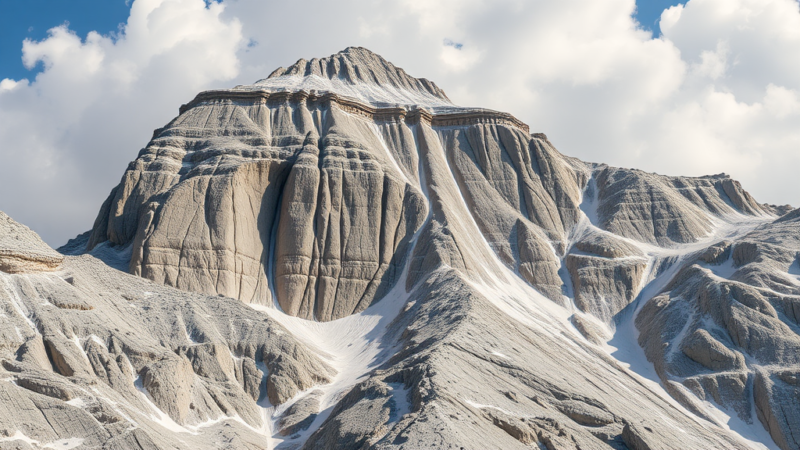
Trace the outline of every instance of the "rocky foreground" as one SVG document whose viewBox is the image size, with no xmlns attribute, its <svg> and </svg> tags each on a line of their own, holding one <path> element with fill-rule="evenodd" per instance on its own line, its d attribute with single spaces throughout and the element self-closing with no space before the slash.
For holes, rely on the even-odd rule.
<svg viewBox="0 0 800 450">
<path fill-rule="evenodd" d="M 507 113 L 455 106 L 433 82 L 414 78 L 366 49 L 351 48 L 327 58 L 299 61 L 254 84 L 199 94 L 142 149 L 102 206 L 93 229 L 56 252 L 25 227 L 0 213 L 0 448 L 238 449 L 417 448 L 492 449 L 797 449 L 800 444 L 800 212 L 759 203 L 725 174 L 697 178 L 671 177 L 583 162 L 560 154 L 546 138 Z"/>
</svg>

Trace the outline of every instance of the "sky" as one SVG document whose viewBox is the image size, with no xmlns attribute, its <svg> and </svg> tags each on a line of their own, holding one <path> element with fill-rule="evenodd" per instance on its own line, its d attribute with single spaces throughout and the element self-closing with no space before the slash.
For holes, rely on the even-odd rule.
<svg viewBox="0 0 800 450">
<path fill-rule="evenodd" d="M 221 0 L 0 0 L 0 210 L 37 231 L 53 247 L 91 228 L 101 204 L 157 128 L 165 125 L 198 91 L 251 83 L 300 58 L 324 57 L 350 46 L 366 46 L 415 76 L 434 80 L 457 105 L 486 107 L 512 113 L 551 140 L 562 153 L 590 161 L 672 175 L 697 176 L 727 172 L 763 203 L 800 205 L 800 191 L 795 186 L 800 157 L 800 12 L 798 0 L 689 0 L 685 2 L 646 0 L 349 0 L 327 1 Z"/>
</svg>

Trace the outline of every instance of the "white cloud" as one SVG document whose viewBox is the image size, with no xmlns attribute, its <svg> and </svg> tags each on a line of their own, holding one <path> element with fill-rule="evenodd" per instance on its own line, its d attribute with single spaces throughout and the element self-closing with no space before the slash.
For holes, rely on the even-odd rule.
<svg viewBox="0 0 800 450">
<path fill-rule="evenodd" d="M 244 43 L 238 20 L 222 17 L 224 5 L 212 2 L 207 8 L 204 0 L 136 0 L 126 26 L 117 36 L 105 36 L 92 32 L 82 39 L 64 25 L 53 28 L 45 39 L 37 42 L 26 40 L 23 45 L 23 62 L 28 68 L 42 62 L 45 68 L 31 83 L 6 79 L 0 83 L 0 209 L 40 232 L 49 243 L 57 245 L 91 226 L 100 204 L 120 178 L 127 164 L 146 143 L 153 129 L 161 126 L 174 116 L 179 105 L 189 100 L 199 91 L 216 83 L 223 87 L 238 74 L 238 52 Z"/>
<path fill-rule="evenodd" d="M 154 128 L 164 125 L 199 90 L 251 82 L 299 59 L 326 56 L 351 45 L 365 45 L 416 76 L 432 79 L 458 104 L 489 107 L 510 112 L 531 125 L 532 130 L 545 132 L 563 153 L 589 160 L 671 174 L 698 175 L 725 171 L 737 178 L 763 202 L 800 204 L 792 179 L 800 161 L 800 76 L 800 16 L 797 0 L 692 0 L 664 11 L 661 17 L 662 36 L 654 39 L 631 18 L 635 0 L 568 0 L 531 2 L 520 0 L 472 0 L 375 2 L 370 0 L 312 1 L 227 0 L 207 6 L 203 0 L 135 0 L 126 27 L 116 36 L 76 36 L 64 27 L 56 27 L 45 41 L 24 43 L 25 64 L 43 63 L 46 69 L 31 82 L 0 81 L 0 208 L 38 230 L 54 245 L 90 226 L 100 203 Z"/>
<path fill-rule="evenodd" d="M 27 80 L 22 80 L 18 81 L 6 78 L 0 81 L 0 92 L 6 91 L 10 91 L 18 87 L 26 84 Z"/>
<path fill-rule="evenodd" d="M 715 51 L 706 50 L 702 51 L 700 55 L 701 62 L 693 64 L 693 70 L 699 75 L 707 77 L 716 80 L 724 75 L 728 67 L 728 56 L 730 52 L 730 47 L 726 41 L 718 41 Z"/>
</svg>

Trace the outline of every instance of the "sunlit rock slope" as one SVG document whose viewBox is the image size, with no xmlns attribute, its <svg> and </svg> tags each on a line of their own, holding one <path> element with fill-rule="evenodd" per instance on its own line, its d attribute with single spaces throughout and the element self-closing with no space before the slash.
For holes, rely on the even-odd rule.
<svg viewBox="0 0 800 450">
<path fill-rule="evenodd" d="M 200 93 L 141 150 L 101 208 L 93 229 L 61 249 L 64 261 L 30 237 L 22 247 L 42 257 L 24 271 L 3 269 L 5 313 L 2 388 L 8 403 L 26 401 L 25 414 L 0 415 L 0 445 L 47 445 L 60 440 L 107 448 L 239 448 L 690 449 L 799 448 L 798 325 L 800 223 L 791 208 L 760 204 L 729 176 L 672 177 L 584 162 L 560 154 L 546 137 L 507 113 L 454 105 L 436 84 L 412 76 L 364 48 L 349 48 L 328 58 L 301 60 L 252 85 Z M 63 410 L 76 423 L 62 430 L 40 416 Z"/>
</svg>

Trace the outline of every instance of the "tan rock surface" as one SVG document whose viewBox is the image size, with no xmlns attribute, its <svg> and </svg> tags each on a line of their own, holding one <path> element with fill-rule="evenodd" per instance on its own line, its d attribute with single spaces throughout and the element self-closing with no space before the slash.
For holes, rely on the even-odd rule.
<svg viewBox="0 0 800 450">
<path fill-rule="evenodd" d="M 365 49 L 351 48 L 330 57 L 299 62 L 252 85 L 201 93 L 168 125 L 156 131 L 102 207 L 92 232 L 63 248 L 66 253 L 91 253 L 66 259 L 61 272 L 2 276 L 1 300 L 9 323 L 0 327 L 4 363 L 0 376 L 0 405 L 24 405 L 23 423 L 0 412 L 0 431 L 10 437 L 17 429 L 47 444 L 71 431 L 89 446 L 205 448 L 362 448 L 745 449 L 753 446 L 722 423 L 712 403 L 743 419 L 745 429 L 786 449 L 795 447 L 799 302 L 797 216 L 785 208 L 759 204 L 728 176 L 670 177 L 588 163 L 561 155 L 548 139 L 507 113 L 454 106 L 434 83 L 414 78 Z M 48 427 L 36 411 L 68 410 L 69 428 Z M 645 382 L 640 343 L 662 384 Z M 118 274 L 89 255 L 153 281 Z"/>
</svg>

